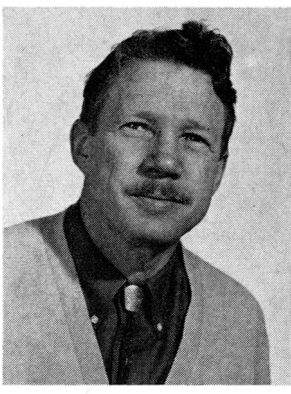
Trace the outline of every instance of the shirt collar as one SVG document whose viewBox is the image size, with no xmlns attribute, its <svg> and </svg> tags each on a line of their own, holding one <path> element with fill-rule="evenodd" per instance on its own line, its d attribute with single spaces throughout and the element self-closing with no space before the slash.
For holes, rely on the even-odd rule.
<svg viewBox="0 0 291 394">
<path fill-rule="evenodd" d="M 106 258 L 96 246 L 87 231 L 81 217 L 80 206 L 79 201 L 67 209 L 64 220 L 64 230 L 70 252 L 73 258 L 78 276 L 87 302 L 90 315 L 97 314 L 100 318 L 114 308 L 113 300 L 120 288 L 128 282 L 127 278 Z M 159 268 L 158 272 L 152 270 L 152 276 L 149 274 L 145 285 L 149 290 L 151 297 L 151 315 L 155 317 L 154 320 L 160 320 L 164 318 L 170 300 L 168 299 L 171 288 L 177 281 L 177 275 L 186 275 L 183 260 L 181 244 L 180 242 L 168 262 L 166 262 Z"/>
</svg>

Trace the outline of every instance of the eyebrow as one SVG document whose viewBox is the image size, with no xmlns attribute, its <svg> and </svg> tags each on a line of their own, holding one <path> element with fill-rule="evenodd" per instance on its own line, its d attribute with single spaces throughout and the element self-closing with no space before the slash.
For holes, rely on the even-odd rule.
<svg viewBox="0 0 291 394">
<path fill-rule="evenodd" d="M 185 124 L 185 128 L 188 129 L 195 128 L 193 129 L 198 129 L 204 131 L 209 131 L 209 127 L 205 125 L 204 125 L 197 121 L 191 118 L 187 118 L 183 121 Z M 157 123 L 157 119 L 162 118 L 163 116 L 156 113 L 151 112 L 147 111 L 140 111 L 135 114 L 135 115 L 139 117 L 143 118 L 155 124 Z"/>
<path fill-rule="evenodd" d="M 189 118 L 187 118 L 185 122 L 187 126 L 187 128 L 193 128 L 205 131 L 209 131 L 209 127 L 205 125 L 204 125 L 197 121 L 193 119 Z"/>
</svg>

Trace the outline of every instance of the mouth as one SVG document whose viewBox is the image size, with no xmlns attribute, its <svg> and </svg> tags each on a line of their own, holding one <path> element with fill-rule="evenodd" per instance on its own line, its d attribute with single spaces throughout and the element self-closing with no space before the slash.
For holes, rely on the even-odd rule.
<svg viewBox="0 0 291 394">
<path fill-rule="evenodd" d="M 182 201 L 174 197 L 170 196 L 170 197 L 162 195 L 157 193 L 153 194 L 146 193 L 148 194 L 135 194 L 131 195 L 131 196 L 139 207 L 151 213 L 161 213 L 169 211 L 176 208 L 180 205 L 184 205 Z"/>
<path fill-rule="evenodd" d="M 136 195 L 136 197 L 146 198 L 155 200 L 159 201 L 163 201 L 166 202 L 166 201 L 170 202 L 179 203 L 183 203 L 180 200 L 174 197 L 169 197 L 159 194 L 143 194 L 139 195 Z"/>
</svg>

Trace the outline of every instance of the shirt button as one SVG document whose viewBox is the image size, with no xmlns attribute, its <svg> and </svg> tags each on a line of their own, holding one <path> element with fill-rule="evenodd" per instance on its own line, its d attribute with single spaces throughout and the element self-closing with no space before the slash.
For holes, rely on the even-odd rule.
<svg viewBox="0 0 291 394">
<path fill-rule="evenodd" d="M 92 315 L 91 317 L 91 321 L 93 324 L 97 324 L 99 320 L 99 319 L 96 315 Z"/>
<path fill-rule="evenodd" d="M 163 329 L 163 325 L 160 323 L 158 323 L 157 325 L 157 329 L 160 333 Z"/>
</svg>

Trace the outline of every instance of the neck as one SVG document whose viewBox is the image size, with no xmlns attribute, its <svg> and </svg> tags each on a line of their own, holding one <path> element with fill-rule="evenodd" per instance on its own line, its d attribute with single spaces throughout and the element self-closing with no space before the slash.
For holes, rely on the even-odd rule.
<svg viewBox="0 0 291 394">
<path fill-rule="evenodd" d="M 167 263 L 174 251 L 178 242 L 172 244 L 148 243 L 145 239 L 143 243 L 141 240 L 136 241 L 127 237 L 111 228 L 106 223 L 100 216 L 98 220 L 91 220 L 98 215 L 92 213 L 92 208 L 85 201 L 81 199 L 80 204 L 82 219 L 91 238 L 95 244 L 107 259 L 119 269 L 123 275 L 133 281 L 142 281 L 152 276 L 162 268 Z"/>
</svg>

